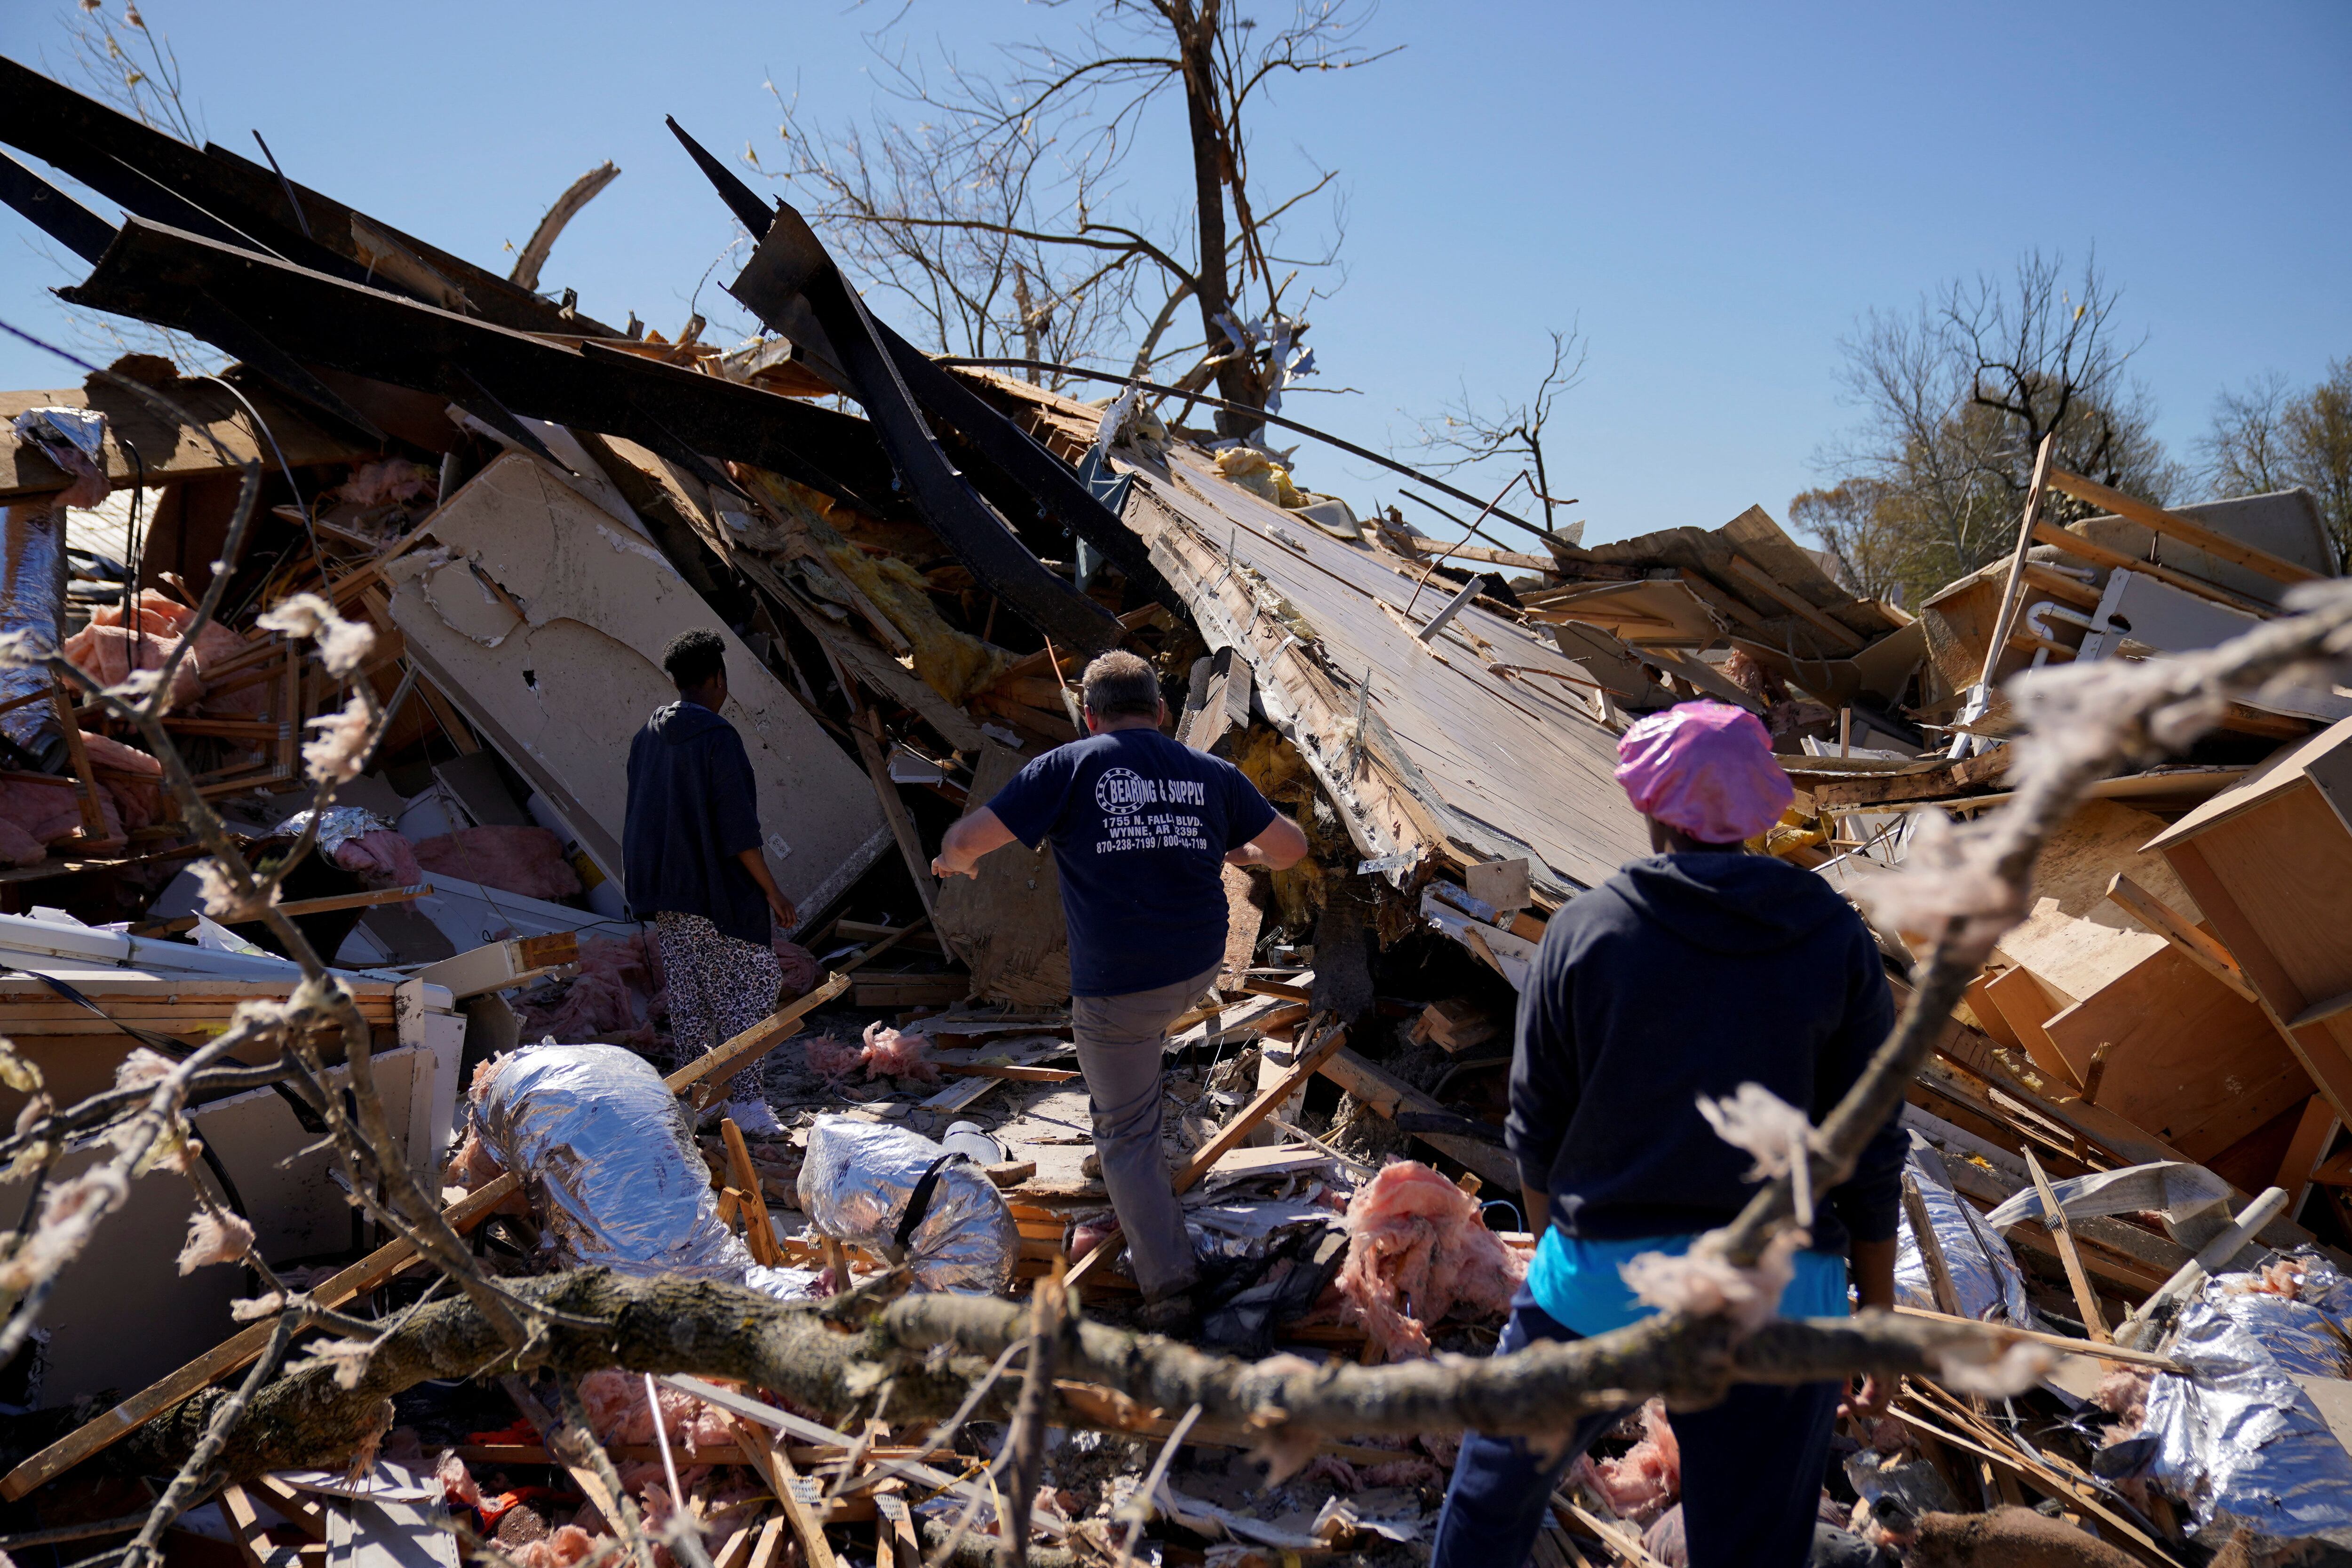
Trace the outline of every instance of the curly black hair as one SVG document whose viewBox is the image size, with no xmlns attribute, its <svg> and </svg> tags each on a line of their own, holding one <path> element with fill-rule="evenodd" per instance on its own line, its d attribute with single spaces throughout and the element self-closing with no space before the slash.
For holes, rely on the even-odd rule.
<svg viewBox="0 0 2352 1568">
<path fill-rule="evenodd" d="M 660 663 L 681 692 L 695 689 L 725 673 L 726 643 L 717 631 L 706 628 L 697 628 L 681 633 L 664 648 Z"/>
</svg>

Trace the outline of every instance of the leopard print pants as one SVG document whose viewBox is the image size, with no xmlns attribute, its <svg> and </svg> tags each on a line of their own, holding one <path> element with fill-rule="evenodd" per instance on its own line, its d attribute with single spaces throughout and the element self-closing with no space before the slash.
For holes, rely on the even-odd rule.
<svg viewBox="0 0 2352 1568">
<path fill-rule="evenodd" d="M 762 1021 L 774 1010 L 782 982 L 781 966 L 773 949 L 727 936 L 701 915 L 664 911 L 654 917 L 667 983 L 675 1067 L 684 1065 Z M 730 1104 L 763 1101 L 760 1072 L 755 1065 L 735 1074 L 725 1096 Z"/>
</svg>

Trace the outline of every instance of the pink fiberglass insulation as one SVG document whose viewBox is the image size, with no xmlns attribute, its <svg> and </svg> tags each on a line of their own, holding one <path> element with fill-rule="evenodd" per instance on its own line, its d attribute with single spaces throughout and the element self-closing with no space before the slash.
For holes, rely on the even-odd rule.
<svg viewBox="0 0 2352 1568">
<path fill-rule="evenodd" d="M 771 942 L 779 961 L 782 979 L 782 995 L 795 1000 L 814 989 L 820 978 L 820 967 L 814 955 L 806 949 L 787 940 L 779 932 Z"/>
<path fill-rule="evenodd" d="M 869 1079 L 882 1077 L 910 1078 L 925 1083 L 939 1083 L 940 1075 L 928 1058 L 928 1046 L 923 1037 L 900 1033 L 877 1022 L 866 1026 L 861 1046 L 851 1046 L 826 1036 L 809 1040 L 803 1046 L 804 1059 L 810 1069 L 838 1082 L 862 1068 Z"/>
<path fill-rule="evenodd" d="M 544 1539 L 528 1542 L 513 1550 L 509 1556 L 518 1568 L 572 1568 L 588 1558 L 610 1541 L 608 1537 L 594 1535 L 574 1525 L 559 1526 Z"/>
<path fill-rule="evenodd" d="M 20 776 L 0 784 L 0 816 L 15 824 L 35 840 L 47 845 L 72 836 L 83 826 L 73 782 L 61 778 L 50 782 Z M 100 789 L 99 802 L 107 837 L 119 837 L 124 833 L 121 814 L 110 792 Z"/>
<path fill-rule="evenodd" d="M 598 1439 L 606 1444 L 649 1444 L 657 1441 L 644 1375 L 606 1367 L 582 1378 L 579 1392 Z M 664 1426 L 679 1457 L 690 1456 L 699 1447 L 724 1446 L 736 1441 L 734 1431 L 719 1411 L 690 1396 L 656 1382 Z"/>
<path fill-rule="evenodd" d="M 869 1025 L 864 1033 L 864 1047 L 860 1054 L 868 1077 L 910 1078 L 921 1082 L 937 1084 L 941 1077 L 929 1058 L 927 1039 L 919 1035 L 904 1034 L 877 1021 Z"/>
<path fill-rule="evenodd" d="M 442 1455 L 436 1468 L 436 1478 L 443 1487 L 445 1497 L 451 1503 L 470 1507 L 479 1505 L 482 1494 L 466 1461 L 452 1448 Z"/>
<path fill-rule="evenodd" d="M 554 833 L 541 827 L 493 825 L 474 826 L 423 840 L 414 847 L 422 868 L 533 899 L 554 900 L 579 895 L 583 889 L 577 873 L 563 855 L 562 843 Z"/>
<path fill-rule="evenodd" d="M 1116 1216 L 1107 1215 L 1081 1222 L 1071 1230 L 1068 1245 L 1068 1255 L 1074 1262 L 1095 1249 L 1111 1237 L 1120 1233 Z"/>
<path fill-rule="evenodd" d="M 65 640 L 60 649 L 67 660 L 90 678 L 110 686 L 121 682 L 132 669 L 161 669 L 167 658 L 174 638 L 148 630 L 142 637 L 121 626 L 103 626 L 93 623 Z M 171 701 L 175 708 L 185 708 L 195 702 L 203 691 L 203 681 L 193 659 L 184 659 L 173 674 Z"/>
<path fill-rule="evenodd" d="M 1593 1470 L 1601 1491 L 1619 1517 L 1646 1525 L 1665 1511 L 1679 1497 L 1681 1476 L 1678 1443 L 1661 1401 L 1647 1401 L 1639 1412 L 1644 1436 L 1622 1457 L 1593 1461 Z"/>
<path fill-rule="evenodd" d="M 16 822 L 0 816 L 0 863 L 17 867 L 37 864 L 47 858 L 47 846 Z"/>
<path fill-rule="evenodd" d="M 424 873 L 412 844 L 405 837 L 392 829 L 378 829 L 344 839 L 337 845 L 331 858 L 336 866 L 359 877 L 364 886 L 372 889 L 415 886 L 424 882 Z"/>
<path fill-rule="evenodd" d="M 850 1045 L 827 1036 L 812 1037 L 803 1043 L 803 1060 L 809 1069 L 831 1079 L 844 1079 L 862 1065 L 865 1057 L 862 1047 Z"/>
<path fill-rule="evenodd" d="M 534 1040 L 549 1035 L 561 1043 L 578 1043 L 599 1037 L 625 1037 L 625 1042 L 649 1049 L 655 1043 L 655 1024 L 667 1017 L 667 997 L 659 963 L 658 944 L 641 932 L 621 937 L 587 938 L 579 945 L 579 972 L 551 1005 L 520 1005 L 524 1036 Z"/>
<path fill-rule="evenodd" d="M 1334 1284 L 1353 1319 L 1363 1325 L 1375 1346 L 1391 1362 L 1430 1354 L 1428 1327 L 1460 1307 L 1487 1317 L 1504 1314 L 1526 1271 L 1525 1262 L 1484 1226 L 1476 1201 L 1433 1169 L 1418 1162 L 1400 1160 L 1386 1166 L 1357 1192 L 1345 1215 L 1350 1250 Z"/>
<path fill-rule="evenodd" d="M 156 820 L 162 810 L 162 763 L 150 754 L 105 735 L 86 733 L 83 738 L 86 752 L 100 786 L 111 795 L 127 829 L 136 830 Z"/>
</svg>

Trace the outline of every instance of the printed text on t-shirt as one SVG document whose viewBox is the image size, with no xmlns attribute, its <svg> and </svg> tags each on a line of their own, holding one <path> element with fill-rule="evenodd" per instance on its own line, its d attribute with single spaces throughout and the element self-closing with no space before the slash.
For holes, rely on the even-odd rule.
<svg viewBox="0 0 2352 1568">
<path fill-rule="evenodd" d="M 1097 781 L 1094 792 L 1096 804 L 1104 815 L 1104 837 L 1094 846 L 1097 854 L 1160 848 L 1209 851 L 1211 847 L 1202 817 L 1186 812 L 1147 809 L 1156 805 L 1206 805 L 1206 786 L 1202 781 L 1178 778 L 1146 779 L 1124 766 L 1107 769 Z"/>
</svg>

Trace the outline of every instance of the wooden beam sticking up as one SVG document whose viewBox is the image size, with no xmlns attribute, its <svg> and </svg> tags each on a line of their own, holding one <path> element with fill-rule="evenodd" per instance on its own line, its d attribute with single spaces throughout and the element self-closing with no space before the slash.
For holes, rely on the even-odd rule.
<svg viewBox="0 0 2352 1568">
<path fill-rule="evenodd" d="M 2088 1279 L 2069 1222 L 2030 1142 L 2022 1145 L 2023 1156 L 2042 1205 L 2044 1227 L 2056 1246 L 2064 1271 L 2089 1338 L 2095 1342 L 2113 1342 L 2095 1290 Z"/>
<path fill-rule="evenodd" d="M 742 1194 L 740 1203 L 746 1226 L 746 1242 L 755 1262 L 764 1267 L 777 1267 L 782 1261 L 781 1249 L 770 1218 L 759 1176 L 740 1128 L 731 1117 L 720 1119 L 720 1130 L 735 1186 Z"/>
<path fill-rule="evenodd" d="M 852 727 L 854 738 L 877 791 L 879 801 L 928 919 L 935 913 L 936 885 L 931 873 L 929 858 L 924 854 L 919 836 L 888 773 L 879 716 L 870 705 L 861 705 Z"/>
<path fill-rule="evenodd" d="M 799 1544 L 804 1568 L 837 1568 L 836 1560 L 825 1535 L 822 1520 L 801 1490 L 801 1481 L 779 1437 L 772 1442 L 768 1433 L 732 1411 L 720 1412 L 736 1432 L 742 1449 L 768 1482 L 782 1506 L 782 1516 Z"/>
</svg>

